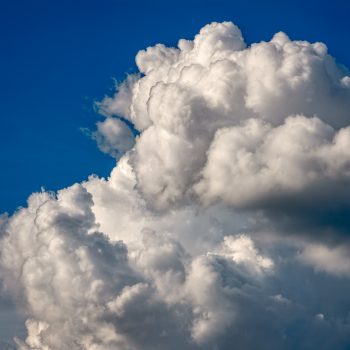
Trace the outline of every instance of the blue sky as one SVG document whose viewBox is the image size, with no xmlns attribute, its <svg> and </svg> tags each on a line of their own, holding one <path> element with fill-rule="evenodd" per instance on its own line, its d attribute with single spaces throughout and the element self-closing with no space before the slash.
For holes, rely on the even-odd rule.
<svg viewBox="0 0 350 350">
<path fill-rule="evenodd" d="M 1 1 L 0 13 L 1 39 L 0 92 L 1 104 L 0 153 L 1 162 L 0 183 L 0 212 L 12 212 L 18 205 L 24 205 L 28 195 L 42 186 L 50 190 L 55 190 L 82 180 L 92 173 L 106 177 L 114 164 L 113 159 L 99 151 L 94 143 L 80 131 L 81 126 L 92 128 L 99 117 L 93 110 L 93 103 L 111 92 L 114 84 L 112 78 L 122 80 L 126 73 L 135 71 L 134 58 L 138 50 L 159 42 L 174 46 L 179 38 L 192 38 L 203 25 L 212 21 L 232 20 L 240 27 L 247 43 L 267 40 L 277 31 L 283 30 L 293 39 L 325 42 L 329 48 L 330 53 L 346 66 L 350 66 L 350 48 L 348 44 L 350 3 L 346 1 L 321 2 L 317 1 L 202 1 L 125 1 L 121 0 L 49 1 Z"/>
</svg>

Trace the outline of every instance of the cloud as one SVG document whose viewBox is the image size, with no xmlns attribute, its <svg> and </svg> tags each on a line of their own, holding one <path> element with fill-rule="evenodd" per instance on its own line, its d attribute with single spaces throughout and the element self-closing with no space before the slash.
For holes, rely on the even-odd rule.
<svg viewBox="0 0 350 350">
<path fill-rule="evenodd" d="M 216 196 L 227 197 L 238 206 L 245 205 L 244 201 L 257 202 L 264 191 L 271 199 L 291 186 L 302 188 L 309 181 L 313 181 L 312 174 L 320 171 L 315 187 L 325 181 L 325 177 L 334 176 L 329 182 L 337 183 L 335 171 L 346 180 L 346 172 L 341 173 L 347 163 L 347 156 L 344 150 L 349 140 L 347 125 L 349 124 L 350 90 L 345 83 L 348 78 L 346 70 L 337 65 L 322 43 L 311 44 L 303 41 L 292 41 L 283 33 L 276 34 L 271 41 L 254 44 L 246 48 L 239 29 L 231 23 L 213 23 L 204 27 L 191 43 L 180 40 L 178 49 L 159 45 L 140 52 L 135 59 L 143 77 L 129 79 L 121 85 L 120 92 L 113 99 L 107 98 L 101 105 L 102 111 L 112 114 L 121 110 L 112 106 L 123 105 L 123 116 L 133 122 L 138 129 L 143 131 L 136 145 L 132 160 L 140 191 L 157 209 L 163 209 L 194 195 L 199 195 L 204 201 Z M 242 183 L 242 199 L 238 201 L 239 193 L 232 197 L 236 183 L 228 184 L 232 176 L 240 182 L 246 180 L 241 176 L 247 175 L 247 184 Z M 292 173 L 285 168 L 286 175 L 282 174 L 283 161 L 279 164 L 279 158 L 284 159 L 285 153 L 290 153 Z M 234 134 L 247 132 L 247 137 L 239 144 Z M 282 149 L 275 148 L 285 133 L 287 138 Z M 235 168 L 238 160 L 243 173 L 234 174 L 230 168 Z M 323 173 L 323 163 L 331 162 L 330 157 L 335 157 L 335 164 L 324 165 L 329 168 Z M 224 150 L 221 143 L 226 143 L 229 138 L 231 143 Z M 312 158 L 310 168 L 306 167 L 307 157 Z M 331 147 L 336 136 L 337 147 Z M 254 178 L 255 170 L 261 174 Z M 267 134 L 269 138 L 263 146 Z"/>
<path fill-rule="evenodd" d="M 299 257 L 300 261 L 304 263 L 313 267 L 317 271 L 321 271 L 329 273 L 338 276 L 350 277 L 350 261 L 349 246 L 329 247 L 325 245 L 319 244 L 313 244 L 311 245 L 307 245 L 304 250 L 300 253 Z"/>
<path fill-rule="evenodd" d="M 90 137 L 95 140 L 99 149 L 104 153 L 108 154 L 118 160 L 129 150 L 134 146 L 135 142 L 134 136 L 129 126 L 123 121 L 119 119 L 111 117 L 107 117 L 104 121 L 100 121 L 96 123 L 97 129 L 93 132 L 86 128 L 82 128 L 81 130 Z"/>
<path fill-rule="evenodd" d="M 20 209 L 11 217 L 1 216 L 0 274 L 4 288 L 12 297 L 18 309 L 26 318 L 27 338 L 16 340 L 19 350 L 53 350 L 70 349 L 103 350 L 114 349 L 143 350 L 186 349 L 191 350 L 238 349 L 344 349 L 350 341 L 349 262 L 347 229 L 349 213 L 350 78 L 347 71 L 330 56 L 324 44 L 290 40 L 284 33 L 278 33 L 269 41 L 246 46 L 239 28 L 229 22 L 206 25 L 193 40 L 180 40 L 176 49 L 160 44 L 141 51 L 135 56 L 139 73 L 127 77 L 126 81 L 118 85 L 114 96 L 105 98 L 98 106 L 105 119 L 97 123 L 97 130 L 91 134 L 100 149 L 119 160 L 108 179 L 92 176 L 86 181 L 53 193 L 42 192 L 31 195 L 27 208 Z M 135 137 L 134 127 L 141 133 Z"/>
<path fill-rule="evenodd" d="M 248 120 L 244 125 L 221 129 L 217 132 L 207 153 L 208 159 L 202 173 L 203 177 L 196 185 L 195 189 L 206 202 L 220 200 L 239 208 L 255 207 L 266 210 L 290 212 L 294 213 L 298 210 L 310 212 L 331 210 L 335 202 L 338 207 L 349 208 L 349 194 L 346 189 L 349 183 L 350 177 L 349 169 L 350 159 L 347 151 L 350 140 L 350 131 L 348 127 L 336 131 L 316 117 L 310 118 L 303 116 L 293 116 L 287 118 L 283 124 L 275 127 L 255 119 Z"/>
</svg>

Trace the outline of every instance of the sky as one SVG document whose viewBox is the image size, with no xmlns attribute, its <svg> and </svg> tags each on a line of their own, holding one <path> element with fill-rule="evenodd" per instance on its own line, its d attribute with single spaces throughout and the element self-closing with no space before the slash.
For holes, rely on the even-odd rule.
<svg viewBox="0 0 350 350">
<path fill-rule="evenodd" d="M 319 2 L 175 1 L 104 1 L 2 2 L 0 11 L 1 41 L 1 151 L 0 242 L 0 350 L 111 350 L 194 350 L 265 349 L 348 350 L 350 342 L 350 69 L 350 50 L 347 44 L 349 3 L 334 0 L 323 6 Z"/>
<path fill-rule="evenodd" d="M 19 206 L 24 206 L 29 194 L 43 187 L 49 190 L 55 190 L 83 180 L 93 173 L 106 177 L 114 164 L 114 160 L 98 151 L 94 143 L 80 131 L 82 127 L 94 129 L 94 124 L 101 118 L 94 110 L 94 103 L 110 93 L 114 86 L 114 79 L 121 82 L 127 73 L 136 71 L 134 58 L 138 50 L 160 42 L 170 46 L 176 45 L 178 38 L 192 38 L 202 26 L 213 21 L 231 20 L 240 27 L 248 43 L 269 40 L 275 32 L 283 30 L 293 39 L 326 42 L 332 55 L 345 65 L 350 66 L 350 50 L 347 44 L 349 1 L 322 2 L 312 1 L 214 1 L 157 1 L 125 1 L 121 0 L 79 1 L 14 1 L 1 1 L 0 21 L 1 31 L 1 116 L 2 126 L 0 133 L 2 170 L 0 174 L 0 212 L 12 212 Z"/>
</svg>

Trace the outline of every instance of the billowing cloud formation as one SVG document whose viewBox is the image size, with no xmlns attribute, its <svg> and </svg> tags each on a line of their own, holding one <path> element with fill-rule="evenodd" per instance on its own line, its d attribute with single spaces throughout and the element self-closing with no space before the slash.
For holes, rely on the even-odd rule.
<svg viewBox="0 0 350 350">
<path fill-rule="evenodd" d="M 255 44 L 246 49 L 239 29 L 230 22 L 205 26 L 192 42 L 180 40 L 179 49 L 169 48 L 159 45 L 140 52 L 135 58 L 143 78 L 131 77 L 123 84 L 114 98 L 107 98 L 102 104 L 104 113 L 121 114 L 143 131 L 136 145 L 132 160 L 140 191 L 158 208 L 165 208 L 192 195 L 199 195 L 202 200 L 211 202 L 217 198 L 239 207 L 256 204 L 265 198 L 285 197 L 287 192 L 301 191 L 312 182 L 315 187 L 346 178 L 348 130 L 350 101 L 349 77 L 343 68 L 338 67 L 323 44 L 290 41 L 284 33 L 277 33 L 270 42 Z"/>
<path fill-rule="evenodd" d="M 138 53 L 136 60 L 140 73 L 130 76 L 119 86 L 115 95 L 100 102 L 101 113 L 107 118 L 97 124 L 97 131 L 93 135 L 102 151 L 120 159 L 107 180 L 96 177 L 53 194 L 43 192 L 30 196 L 28 207 L 1 221 L 0 271 L 4 287 L 13 297 L 20 311 L 27 316 L 27 339 L 16 339 L 19 349 L 26 350 L 189 349 L 345 349 L 350 342 L 350 245 L 348 241 L 350 165 L 350 78 L 347 71 L 329 55 L 324 44 L 292 41 L 283 33 L 276 34 L 271 41 L 246 46 L 239 29 L 230 22 L 206 25 L 192 41 L 180 40 L 177 48 L 169 48 L 160 44 Z M 136 138 L 125 121 L 131 122 L 140 133 Z"/>
</svg>

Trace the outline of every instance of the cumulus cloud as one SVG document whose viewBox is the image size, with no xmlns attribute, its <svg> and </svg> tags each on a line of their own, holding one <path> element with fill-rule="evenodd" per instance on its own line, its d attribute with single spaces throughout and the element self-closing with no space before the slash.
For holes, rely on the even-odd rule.
<svg viewBox="0 0 350 350">
<path fill-rule="evenodd" d="M 135 59 L 143 77 L 129 78 L 120 88 L 120 92 L 113 99 L 107 98 L 101 104 L 103 112 L 112 114 L 120 112 L 133 123 L 142 133 L 136 145 L 132 160 L 140 191 L 157 209 L 163 209 L 196 194 L 203 201 L 211 201 L 219 197 L 237 206 L 257 203 L 266 195 L 271 200 L 277 196 L 284 197 L 296 188 L 302 189 L 313 181 L 315 187 L 322 186 L 324 182 L 335 182 L 337 174 L 346 181 L 347 177 L 345 169 L 348 161 L 345 149 L 349 138 L 347 126 L 349 122 L 350 88 L 344 83 L 349 78 L 345 69 L 337 65 L 324 44 L 292 41 L 283 33 L 276 34 L 271 41 L 254 44 L 246 49 L 240 30 L 231 23 L 216 23 L 204 27 L 192 42 L 180 40 L 178 48 L 169 48 L 159 45 L 140 52 Z M 241 142 L 235 135 L 241 133 Z M 240 182 L 239 191 L 236 182 Z"/>
<path fill-rule="evenodd" d="M 346 189 L 350 179 L 349 167 L 350 159 L 347 151 L 350 139 L 350 128 L 343 128 L 336 131 L 316 117 L 310 118 L 303 116 L 293 116 L 287 118 L 283 124 L 275 127 L 255 119 L 248 120 L 244 125 L 219 130 L 216 134 L 208 151 L 208 159 L 202 173 L 203 177 L 196 186 L 196 190 L 205 201 L 220 199 L 237 207 L 259 207 L 265 210 L 269 206 L 290 206 L 292 211 L 293 207 L 311 205 L 315 209 L 329 205 L 324 203 L 324 199 L 348 206 L 349 202 L 349 194 Z"/>
<path fill-rule="evenodd" d="M 239 28 L 229 22 L 208 24 L 191 40 L 180 40 L 176 49 L 160 44 L 140 51 L 135 58 L 139 71 L 118 86 L 115 94 L 98 104 L 103 117 L 92 136 L 100 149 L 119 160 L 108 179 L 92 176 L 86 181 L 54 193 L 35 193 L 28 199 L 28 207 L 20 209 L 11 217 L 1 216 L 0 272 L 3 286 L 26 319 L 27 337 L 16 341 L 18 349 L 29 350 L 85 349 L 90 350 L 221 349 L 345 349 L 350 340 L 350 320 L 349 245 L 346 233 L 349 220 L 350 146 L 350 75 L 328 53 L 325 44 L 290 40 L 285 33 L 277 33 L 270 41 L 246 45 Z M 140 134 L 135 136 L 133 125 Z"/>
</svg>

